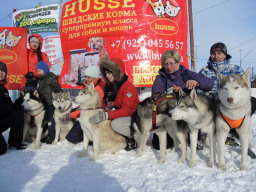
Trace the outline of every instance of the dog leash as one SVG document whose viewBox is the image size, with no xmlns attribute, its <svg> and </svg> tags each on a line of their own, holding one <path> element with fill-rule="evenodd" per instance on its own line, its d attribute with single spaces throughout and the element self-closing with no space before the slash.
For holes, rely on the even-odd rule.
<svg viewBox="0 0 256 192">
<path fill-rule="evenodd" d="M 159 103 L 164 100 L 171 98 L 175 98 L 176 96 L 173 94 L 168 94 L 170 95 L 166 95 L 160 98 L 155 101 L 154 102 L 154 106 L 152 112 L 152 127 L 150 131 L 152 131 L 158 128 L 160 126 L 157 126 L 157 108 Z"/>
</svg>

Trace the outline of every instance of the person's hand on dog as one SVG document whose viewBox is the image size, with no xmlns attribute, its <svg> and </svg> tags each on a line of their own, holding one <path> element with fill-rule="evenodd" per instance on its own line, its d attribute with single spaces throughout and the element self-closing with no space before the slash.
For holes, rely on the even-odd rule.
<svg viewBox="0 0 256 192">
<path fill-rule="evenodd" d="M 68 113 L 59 118 L 59 120 L 63 122 L 67 122 L 67 121 L 71 120 L 71 116 L 70 113 Z"/>
<path fill-rule="evenodd" d="M 180 89 L 180 86 L 174 85 L 173 86 L 173 91 L 176 93 L 178 93 Z"/>
<path fill-rule="evenodd" d="M 188 80 L 186 83 L 186 87 L 188 87 L 188 89 L 193 89 L 197 86 L 199 86 L 199 83 L 195 80 Z"/>
<path fill-rule="evenodd" d="M 103 111 L 100 111 L 98 112 L 94 115 L 89 118 L 89 122 L 92 124 L 97 124 L 103 121 L 108 119 L 108 113 Z"/>
</svg>

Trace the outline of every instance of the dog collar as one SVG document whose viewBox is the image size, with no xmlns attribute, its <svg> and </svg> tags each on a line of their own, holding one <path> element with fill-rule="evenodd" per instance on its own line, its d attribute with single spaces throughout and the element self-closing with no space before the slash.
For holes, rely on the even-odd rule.
<svg viewBox="0 0 256 192">
<path fill-rule="evenodd" d="M 231 128 L 239 128 L 242 124 L 245 118 L 245 116 L 239 119 L 233 120 L 235 119 L 231 119 L 226 116 L 222 113 L 220 112 L 222 117 L 229 126 Z"/>
</svg>

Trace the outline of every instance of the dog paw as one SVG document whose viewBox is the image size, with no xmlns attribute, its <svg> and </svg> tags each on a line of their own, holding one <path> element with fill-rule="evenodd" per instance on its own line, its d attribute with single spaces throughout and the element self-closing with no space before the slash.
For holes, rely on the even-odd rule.
<svg viewBox="0 0 256 192">
<path fill-rule="evenodd" d="M 54 141 L 52 144 L 55 145 L 59 142 Z"/>
<path fill-rule="evenodd" d="M 40 149 L 41 148 L 40 145 L 35 144 L 34 147 L 36 149 Z"/>
<path fill-rule="evenodd" d="M 81 153 L 76 156 L 79 158 L 83 157 L 87 155 L 87 153 Z"/>
<path fill-rule="evenodd" d="M 94 155 L 90 157 L 91 162 L 92 161 L 94 161 L 99 157 Z"/>
<path fill-rule="evenodd" d="M 240 171 L 247 170 L 248 170 L 247 166 L 243 165 L 240 166 Z"/>
<path fill-rule="evenodd" d="M 178 161 L 178 163 L 184 163 L 185 162 L 185 158 L 179 158 Z"/>
<path fill-rule="evenodd" d="M 190 161 L 189 164 L 190 169 L 191 168 L 195 167 L 196 163 L 195 161 Z"/>
<path fill-rule="evenodd" d="M 222 171 L 226 171 L 227 169 L 226 165 L 224 164 L 220 165 L 219 167 Z"/>
<path fill-rule="evenodd" d="M 165 158 L 161 158 L 157 163 L 161 164 L 165 162 L 166 161 Z"/>
<path fill-rule="evenodd" d="M 136 157 L 138 157 L 142 156 L 142 152 L 138 152 L 136 155 Z"/>
<path fill-rule="evenodd" d="M 209 161 L 208 166 L 211 167 L 215 166 L 215 162 L 210 162 Z"/>
</svg>

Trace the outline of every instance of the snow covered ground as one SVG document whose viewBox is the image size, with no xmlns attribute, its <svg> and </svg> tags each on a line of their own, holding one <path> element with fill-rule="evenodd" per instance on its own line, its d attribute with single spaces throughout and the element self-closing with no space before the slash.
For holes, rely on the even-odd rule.
<svg viewBox="0 0 256 192">
<path fill-rule="evenodd" d="M 172 153 L 168 151 L 166 163 L 158 164 L 157 161 L 160 157 L 159 151 L 154 150 L 149 144 L 145 149 L 142 157 L 136 157 L 136 150 L 128 152 L 123 150 L 115 154 L 106 154 L 100 155 L 99 159 L 95 161 L 90 161 L 89 157 L 77 158 L 82 149 L 82 144 L 73 145 L 65 141 L 54 145 L 49 145 L 43 144 L 40 150 L 33 149 L 33 144 L 30 144 L 27 150 L 18 151 L 16 150 L 10 150 L 4 155 L 0 157 L 0 192 L 77 192 L 121 192 L 125 191 L 130 192 L 154 192 L 187 191 L 207 191 L 218 192 L 223 191 L 227 192 L 256 191 L 256 159 L 252 159 L 248 156 L 248 164 L 249 170 L 245 171 L 239 171 L 239 167 L 241 158 L 239 148 L 231 147 L 227 147 L 225 157 L 228 169 L 226 172 L 222 171 L 216 166 L 212 168 L 206 166 L 209 158 L 209 147 L 202 151 L 197 151 L 197 165 L 193 168 L 189 168 L 188 163 L 178 163 L 177 160 L 182 152 Z M 254 144 L 256 147 L 256 115 L 254 114 L 251 121 L 251 136 Z M 8 137 L 8 130 L 4 134 L 6 140 Z M 252 149 L 256 154 L 256 148 Z M 188 156 L 191 152 L 188 148 Z"/>
</svg>

